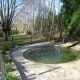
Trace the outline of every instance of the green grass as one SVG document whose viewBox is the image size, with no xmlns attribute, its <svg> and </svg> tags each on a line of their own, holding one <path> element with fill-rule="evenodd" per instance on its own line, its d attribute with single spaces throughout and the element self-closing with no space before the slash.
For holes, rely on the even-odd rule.
<svg viewBox="0 0 80 80">
<path fill-rule="evenodd" d="M 29 35 L 25 35 L 13 34 L 15 35 L 11 35 L 10 34 L 9 41 L 4 41 L 4 37 L 0 37 L 0 46 L 2 46 L 6 45 L 11 46 L 12 44 L 12 36 L 13 36 L 13 44 L 16 45 L 20 44 L 18 45 L 22 44 L 20 45 L 25 44 L 31 43 L 31 36 Z M 38 36 L 37 38 L 33 38 L 33 41 L 37 41 L 40 42 L 38 41 L 43 39 L 40 38 L 40 40 Z"/>
<path fill-rule="evenodd" d="M 5 63 L 11 63 L 13 61 L 8 57 L 4 56 L 3 59 Z"/>
<path fill-rule="evenodd" d="M 5 69 L 7 73 L 10 72 L 14 71 L 13 70 L 13 67 L 11 66 L 9 66 Z"/>
<path fill-rule="evenodd" d="M 17 80 L 16 76 L 13 74 L 6 74 L 6 79 L 9 80 Z"/>
<path fill-rule="evenodd" d="M 0 42 L 3 41 L 3 37 L 0 37 Z"/>
<path fill-rule="evenodd" d="M 27 41 L 27 39 L 30 39 L 26 36 L 28 35 L 23 35 L 15 34 L 15 35 L 10 35 L 9 40 L 10 41 L 5 41 L 4 43 L 4 37 L 0 37 L 0 46 L 3 46 L 5 44 L 9 44 L 7 45 L 11 44 L 12 38 L 12 36 L 13 36 L 13 42 L 17 42 L 16 43 L 18 42 Z"/>
</svg>

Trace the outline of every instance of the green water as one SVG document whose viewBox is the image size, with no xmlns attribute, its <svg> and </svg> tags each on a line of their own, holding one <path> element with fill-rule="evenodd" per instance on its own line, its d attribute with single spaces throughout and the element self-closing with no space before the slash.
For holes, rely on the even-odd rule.
<svg viewBox="0 0 80 80">
<path fill-rule="evenodd" d="M 77 51 L 70 48 L 65 48 L 56 46 L 54 47 L 55 46 L 51 46 L 49 47 L 45 47 L 33 49 L 27 50 L 29 51 L 24 52 L 23 56 L 27 59 L 33 61 L 41 63 L 51 64 L 58 63 L 64 63 L 76 60 L 80 58 L 80 52 Z"/>
</svg>

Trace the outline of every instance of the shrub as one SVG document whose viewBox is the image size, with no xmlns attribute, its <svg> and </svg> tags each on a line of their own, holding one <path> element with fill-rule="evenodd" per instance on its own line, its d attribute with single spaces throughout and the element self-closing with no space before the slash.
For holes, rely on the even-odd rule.
<svg viewBox="0 0 80 80">
<path fill-rule="evenodd" d="M 5 54 L 7 53 L 5 52 L 9 50 L 9 46 L 8 45 L 4 45 L 2 48 L 3 52 L 2 50 L 2 53 Z"/>
<path fill-rule="evenodd" d="M 4 57 L 3 59 L 5 63 L 11 63 L 13 61 L 8 57 Z"/>
<path fill-rule="evenodd" d="M 14 69 L 10 66 L 6 68 L 6 72 L 12 72 L 13 70 Z"/>
<path fill-rule="evenodd" d="M 6 74 L 6 79 L 9 80 L 17 80 L 16 76 L 12 74 Z"/>
<path fill-rule="evenodd" d="M 18 43 L 17 42 L 16 46 L 20 46 L 22 44 Z"/>
<path fill-rule="evenodd" d="M 1 52 L 4 54 L 6 54 L 6 51 L 4 50 Z"/>
<path fill-rule="evenodd" d="M 8 45 L 4 45 L 2 48 L 2 50 L 8 51 L 9 50 L 9 46 Z"/>
</svg>

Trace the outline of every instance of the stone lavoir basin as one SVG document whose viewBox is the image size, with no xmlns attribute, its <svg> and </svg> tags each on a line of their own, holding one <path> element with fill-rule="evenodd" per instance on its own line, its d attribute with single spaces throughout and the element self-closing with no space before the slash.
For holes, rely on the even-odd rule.
<svg viewBox="0 0 80 80">
<path fill-rule="evenodd" d="M 70 48 L 57 46 L 47 46 L 43 47 L 40 47 L 27 50 L 23 53 L 24 58 L 25 58 L 31 61 L 42 63 L 48 64 L 52 64 L 65 63 L 73 61 L 80 59 L 80 52 Z"/>
<path fill-rule="evenodd" d="M 70 48 L 67 48 L 67 47 L 72 45 L 72 43 L 65 43 L 55 42 L 57 43 L 51 42 L 41 42 L 43 43 L 38 43 L 29 45 L 25 45 L 17 48 L 17 47 L 11 51 L 11 54 L 10 54 L 13 61 L 16 65 L 18 69 L 20 74 L 18 74 L 15 72 L 14 74 L 18 76 L 21 75 L 21 78 L 18 80 L 80 80 L 80 56 L 80 52 L 76 52 L 79 51 L 80 51 L 80 45 L 77 45 Z"/>
</svg>

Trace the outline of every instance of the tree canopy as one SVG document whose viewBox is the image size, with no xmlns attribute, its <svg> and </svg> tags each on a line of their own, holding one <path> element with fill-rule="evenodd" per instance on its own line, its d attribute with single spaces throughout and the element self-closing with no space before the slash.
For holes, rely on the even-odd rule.
<svg viewBox="0 0 80 80">
<path fill-rule="evenodd" d="M 61 9 L 62 18 L 62 22 L 64 27 L 68 27 L 67 28 L 69 32 L 69 35 L 74 35 L 79 36 L 80 34 L 80 0 L 69 0 L 71 1 L 67 0 L 62 0 L 60 1 L 64 4 L 63 5 Z"/>
<path fill-rule="evenodd" d="M 17 7 L 18 7 L 17 0 L 0 0 L 0 16 L 1 20 L 0 18 L 0 24 L 5 35 L 5 39 L 3 40 L 8 40 L 8 36 L 10 35 L 11 27 L 11 23 L 12 23 L 15 16 Z"/>
</svg>

